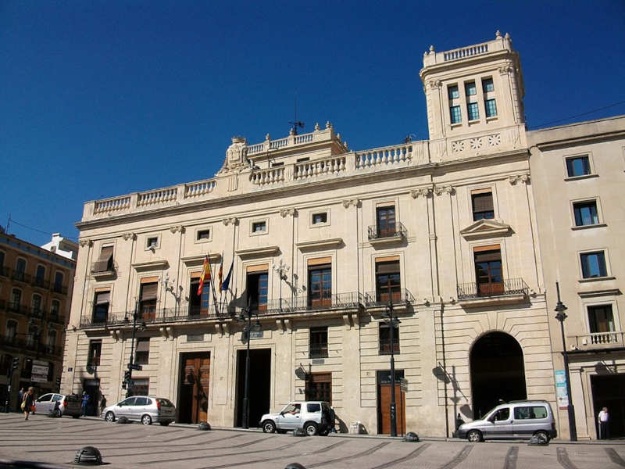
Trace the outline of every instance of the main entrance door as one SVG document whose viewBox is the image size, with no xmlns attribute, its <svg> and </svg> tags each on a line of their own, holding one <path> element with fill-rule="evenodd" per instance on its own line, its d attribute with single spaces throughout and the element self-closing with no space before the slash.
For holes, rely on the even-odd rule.
<svg viewBox="0 0 625 469">
<path fill-rule="evenodd" d="M 602 407 L 607 407 L 609 416 L 609 433 L 610 438 L 621 438 L 625 437 L 625 398 L 623 391 L 625 388 L 625 374 L 612 374 L 608 375 L 599 375 L 591 376 L 592 395 L 594 410 L 594 417 L 595 425 L 597 425 L 597 416 Z"/>
<path fill-rule="evenodd" d="M 208 397 L 210 377 L 210 353 L 206 352 L 199 353 L 181 354 L 181 362 L 179 383 L 178 421 L 182 423 L 198 423 L 203 421 L 207 421 Z"/>
<path fill-rule="evenodd" d="M 488 411 L 502 401 L 521 400 L 526 399 L 527 395 L 525 378 L 523 353 L 520 344 L 511 336 L 502 332 L 492 332 L 483 336 L 474 344 L 470 354 L 471 384 L 473 400 L 473 415 L 475 419 L 482 417 Z"/>
<path fill-rule="evenodd" d="M 260 419 L 263 414 L 270 411 L 270 387 L 271 365 L 271 349 L 250 349 L 250 363 L 248 381 L 249 427 L 258 427 Z M 237 358 L 237 390 L 236 427 L 243 427 L 243 401 L 245 393 L 246 354 L 248 350 L 239 350 Z"/>
</svg>

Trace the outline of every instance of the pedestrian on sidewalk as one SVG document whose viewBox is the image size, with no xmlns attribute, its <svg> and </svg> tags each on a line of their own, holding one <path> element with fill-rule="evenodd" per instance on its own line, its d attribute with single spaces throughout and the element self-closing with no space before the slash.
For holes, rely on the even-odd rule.
<svg viewBox="0 0 625 469">
<path fill-rule="evenodd" d="M 24 413 L 25 417 L 25 420 L 28 420 L 31 409 L 34 403 L 34 389 L 33 387 L 29 387 L 27 392 L 24 395 L 22 403 L 22 409 Z"/>
<path fill-rule="evenodd" d="M 598 415 L 599 431 L 599 439 L 610 439 L 609 430 L 609 417 L 608 408 L 604 406 Z"/>
</svg>

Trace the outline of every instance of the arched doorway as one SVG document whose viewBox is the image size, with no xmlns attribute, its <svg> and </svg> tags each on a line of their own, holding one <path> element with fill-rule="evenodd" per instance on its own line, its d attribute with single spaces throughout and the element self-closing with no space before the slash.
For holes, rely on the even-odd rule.
<svg viewBox="0 0 625 469">
<path fill-rule="evenodd" d="M 491 332 L 478 339 L 473 346 L 470 355 L 471 383 L 474 418 L 479 418 L 501 401 L 521 400 L 527 398 L 523 352 L 518 342 L 508 334 L 501 332 Z"/>
</svg>

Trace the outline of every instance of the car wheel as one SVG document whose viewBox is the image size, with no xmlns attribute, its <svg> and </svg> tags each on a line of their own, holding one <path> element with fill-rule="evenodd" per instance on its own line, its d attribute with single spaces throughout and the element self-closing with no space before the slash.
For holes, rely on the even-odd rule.
<svg viewBox="0 0 625 469">
<path fill-rule="evenodd" d="M 472 430 L 467 433 L 467 440 L 471 442 L 481 442 L 482 440 L 482 436 L 480 432 L 476 430 Z"/>
<path fill-rule="evenodd" d="M 310 422 L 305 424 L 304 429 L 307 435 L 309 436 L 313 436 L 317 434 L 318 432 L 318 428 L 317 424 L 313 422 Z"/>
<path fill-rule="evenodd" d="M 539 431 L 534 434 L 534 435 L 538 437 L 541 440 L 545 440 L 543 441 L 549 442 L 550 439 L 548 434 L 544 431 Z"/>
<path fill-rule="evenodd" d="M 141 417 L 141 423 L 145 425 L 150 425 L 152 424 L 152 420 L 150 416 L 146 414 Z"/>
<path fill-rule="evenodd" d="M 107 412 L 105 416 L 105 420 L 108 422 L 114 422 L 115 420 L 115 416 L 113 412 L 109 411 L 110 412 Z"/>
<path fill-rule="evenodd" d="M 163 426 L 167 426 L 172 422 L 166 421 L 162 422 L 160 422 L 160 425 Z"/>
<path fill-rule="evenodd" d="M 267 420 L 262 423 L 262 429 L 264 433 L 274 433 L 276 430 L 276 426 L 274 422 L 270 420 Z"/>
</svg>

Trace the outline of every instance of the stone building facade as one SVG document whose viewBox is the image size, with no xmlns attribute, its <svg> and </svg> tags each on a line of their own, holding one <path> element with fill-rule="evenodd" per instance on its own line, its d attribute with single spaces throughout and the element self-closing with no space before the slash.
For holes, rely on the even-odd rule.
<svg viewBox="0 0 625 469">
<path fill-rule="evenodd" d="M 85 203 L 80 224 L 80 245 L 62 385 L 65 392 L 86 390 L 111 402 L 133 393 L 168 397 L 177 405 L 178 421 L 193 423 L 205 420 L 216 426 L 257 426 L 260 415 L 295 399 L 327 399 L 335 409 L 341 431 L 391 434 L 390 402 L 395 394 L 397 434 L 409 431 L 435 436 L 452 436 L 457 420 L 481 416 L 501 399 L 546 399 L 557 408 L 555 366 L 560 357 L 551 351 L 555 330 L 551 300 L 547 300 L 533 183 L 523 109 L 523 80 L 519 58 L 508 35 L 497 34 L 493 41 L 444 52 L 426 51 L 420 75 L 426 96 L 430 139 L 353 152 L 329 122 L 301 136 L 294 128 L 288 137 L 251 144 L 243 137 L 234 137 L 215 178 Z M 208 258 L 212 281 L 199 281 Z M 247 396 L 249 413 L 243 411 Z"/>
<path fill-rule="evenodd" d="M 19 389 L 34 386 L 38 395 L 58 391 L 60 383 L 66 326 L 68 321 L 76 261 L 70 257 L 79 249 L 76 243 L 56 235 L 51 242 L 55 246 L 62 246 L 61 252 L 55 252 L 45 247 L 39 247 L 1 231 L 0 236 L 0 408 L 9 405 L 9 410 L 17 410 Z"/>
</svg>

